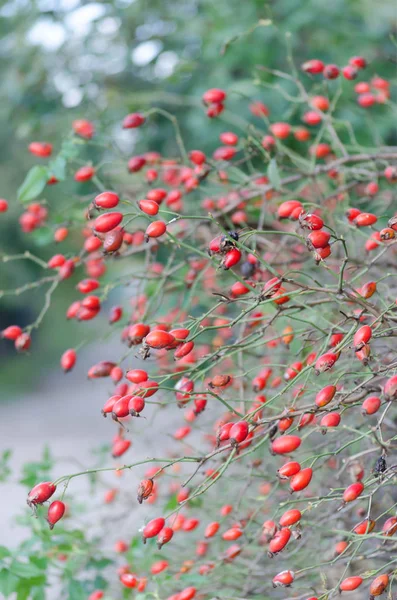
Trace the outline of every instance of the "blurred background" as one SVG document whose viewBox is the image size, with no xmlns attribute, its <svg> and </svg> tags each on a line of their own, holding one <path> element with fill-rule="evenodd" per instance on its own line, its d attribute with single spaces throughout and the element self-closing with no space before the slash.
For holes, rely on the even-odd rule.
<svg viewBox="0 0 397 600">
<path fill-rule="evenodd" d="M 384 77 L 396 76 L 395 37 L 397 26 L 396 4 L 388 0 L 304 0 L 151 0 L 86 2 L 77 0 L 11 0 L 0 4 L 0 74 L 1 80 L 0 119 L 0 196 L 9 200 L 11 210 L 0 218 L 0 255 L 14 255 L 30 249 L 46 260 L 57 252 L 50 229 L 38 230 L 29 235 L 20 233 L 18 220 L 21 210 L 15 199 L 16 193 L 28 169 L 38 161 L 27 152 L 28 143 L 44 139 L 59 148 L 74 119 L 89 118 L 99 130 L 112 133 L 123 150 L 134 154 L 152 149 L 172 156 L 175 142 L 171 124 L 165 119 L 155 118 L 139 133 L 125 135 L 118 124 L 128 112 L 159 105 L 177 116 L 188 150 L 197 147 L 210 152 L 216 144 L 219 125 L 206 118 L 203 111 L 197 110 L 202 92 L 209 87 L 224 87 L 247 119 L 251 118 L 247 102 L 241 102 L 241 97 L 264 101 L 278 118 L 282 117 L 282 102 L 256 81 L 257 64 L 287 71 L 288 44 L 297 65 L 313 57 L 343 65 L 349 56 L 361 54 L 372 63 L 374 73 L 378 63 Z M 28 355 L 16 355 L 12 344 L 0 342 L 0 393 L 3 411 L 0 427 L 0 451 L 13 447 L 12 465 L 17 473 L 27 456 L 37 461 L 46 443 L 58 456 L 77 455 L 84 462 L 91 447 L 110 437 L 105 421 L 97 419 L 93 428 L 86 426 L 98 404 L 95 389 L 84 377 L 88 367 L 99 358 L 90 344 L 80 354 L 78 368 L 60 380 L 59 357 L 66 348 L 75 346 L 81 338 L 78 325 L 66 325 L 65 310 L 75 296 L 75 281 L 66 282 L 54 296 L 53 306 L 33 336 L 32 352 Z M 1 299 L 0 330 L 13 323 L 25 325 L 35 320 L 42 306 L 42 291 L 14 295 L 6 293 L 31 281 L 37 276 L 39 267 L 27 260 L 0 264 L 0 290 L 5 291 Z M 78 184 L 73 182 L 51 190 L 47 197 L 52 205 L 60 205 L 79 191 Z M 7 538 L 14 509 L 9 499 L 4 513 L 8 522 L 1 535 Z M 382 116 L 381 132 L 393 131 L 392 114 L 391 110 Z M 15 510 L 19 510 L 21 492 L 16 484 L 8 491 L 18 497 Z M 110 354 L 119 348 L 111 342 L 106 350 Z M 63 249 L 73 250 L 72 235 Z M 397 143 L 386 136 L 386 143 Z"/>
</svg>

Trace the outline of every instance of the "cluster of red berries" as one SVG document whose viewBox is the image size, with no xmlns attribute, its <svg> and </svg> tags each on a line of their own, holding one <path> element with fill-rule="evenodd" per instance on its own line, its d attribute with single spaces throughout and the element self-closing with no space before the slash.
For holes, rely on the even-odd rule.
<svg viewBox="0 0 397 600">
<path fill-rule="evenodd" d="M 53 285 L 61 285 L 84 269 L 75 286 L 79 296 L 67 308 L 66 319 L 101 323 L 101 315 L 108 310 L 108 324 L 127 348 L 122 359 L 99 360 L 87 370 L 89 380 L 104 380 L 109 389 L 98 411 L 118 428 L 110 443 L 116 476 L 134 465 L 119 465 L 132 445 L 126 426 L 139 429 L 169 403 L 183 410 L 173 412 L 172 445 L 165 458 L 153 461 L 138 485 L 137 504 L 160 504 L 166 484 L 158 483 L 165 471 L 172 476 L 167 496 L 175 498 L 178 508 L 148 521 L 141 529 L 143 542 L 153 539 L 169 555 L 147 567 L 120 565 L 117 573 L 122 586 L 143 593 L 159 575 L 176 567 L 171 554 L 183 545 L 184 561 L 169 580 L 177 590 L 167 600 L 187 600 L 210 597 L 188 574 L 195 570 L 207 581 L 224 566 L 242 558 L 271 570 L 270 587 L 283 588 L 303 583 L 311 564 L 301 565 L 305 545 L 320 555 L 326 543 L 338 536 L 332 560 L 345 566 L 342 580 L 322 595 L 355 590 L 371 577 L 369 594 L 375 598 L 389 588 L 391 571 L 361 569 L 357 575 L 352 548 L 373 537 L 377 554 L 383 561 L 390 539 L 397 531 L 397 517 L 391 514 L 390 504 L 376 505 L 382 485 L 391 485 L 394 470 L 385 463 L 394 446 L 389 417 L 397 397 L 397 378 L 393 353 L 386 341 L 395 335 L 395 296 L 387 286 L 389 263 L 395 260 L 397 217 L 392 211 L 393 184 L 397 182 L 396 154 L 383 148 L 375 152 L 342 153 L 331 124 L 335 108 L 331 84 L 326 95 L 308 94 L 301 98 L 303 125 L 280 120 L 269 123 L 269 108 L 259 100 L 248 105 L 252 115 L 266 124 L 266 130 L 253 132 L 254 143 L 229 129 L 222 132 L 212 155 L 198 149 L 181 153 L 181 158 L 166 158 L 153 151 L 126 159 L 126 169 L 134 182 L 134 191 L 113 181 L 101 184 L 99 164 L 69 165 L 76 183 L 99 186 L 82 211 L 83 227 L 73 219 L 54 225 L 54 241 L 65 249 L 45 259 Z M 367 63 L 362 57 L 352 57 L 344 68 L 314 59 L 302 64 L 302 71 L 328 79 L 355 79 Z M 237 500 L 220 508 L 221 519 L 200 519 L 198 497 L 210 497 L 221 477 Z M 361 107 L 388 102 L 391 85 L 378 76 L 354 86 Z M 50 222 L 51 206 L 36 200 L 20 216 L 21 229 L 27 233 Z M 130 311 L 123 304 L 106 307 L 108 290 L 139 277 L 147 281 L 130 300 Z M 223 118 L 227 93 L 214 87 L 201 96 L 208 118 Z M 52 497 L 67 476 L 37 485 L 29 492 L 28 503 L 34 510 Z M 8 326 L 1 334 L 20 350 L 29 350 L 31 327 Z M 128 114 L 120 125 L 126 130 L 144 127 L 150 115 L 136 112 Z M 73 121 L 73 132 L 85 141 L 97 136 L 91 121 Z M 51 528 L 64 516 L 66 507 L 61 499 L 49 504 L 47 519 Z M 132 254 L 142 258 L 125 277 L 113 277 L 113 260 L 125 265 Z M 28 151 L 40 158 L 50 157 L 54 148 L 48 142 L 32 142 Z M 71 347 L 61 355 L 61 368 L 67 373 L 77 365 L 77 351 Z M 193 558 L 188 554 L 178 531 L 199 535 Z M 329 506 L 339 520 L 331 535 L 321 510 Z M 80 251 L 68 250 L 71 229 L 81 228 Z M 180 485 L 183 463 L 195 465 L 186 484 Z M 120 494 L 117 487 L 105 491 L 104 504 L 112 504 Z M 207 450 L 192 450 L 194 436 L 202 433 Z M 379 458 L 373 471 L 366 468 L 366 457 L 377 450 Z M 293 137 L 303 149 L 298 161 L 288 144 Z M 118 539 L 114 548 L 118 555 L 129 551 L 129 543 Z M 305 147 L 315 126 L 320 126 L 313 145 Z M 132 355 L 140 362 L 128 369 L 124 361 Z M 104 592 L 95 589 L 88 600 L 101 600 Z M 275 565 L 283 556 L 289 561 L 281 571 Z M 380 210 L 375 200 L 388 199 L 387 208 Z M 355 194 L 355 207 L 348 206 L 348 193 Z M 6 212 L 8 203 L 0 199 L 0 212 Z M 49 174 L 47 184 L 62 183 Z M 379 251 L 370 262 L 365 252 Z M 267 175 L 263 175 L 263 160 L 269 164 Z M 359 503 L 369 499 L 367 511 Z M 344 480 L 345 469 L 352 479 Z"/>
</svg>

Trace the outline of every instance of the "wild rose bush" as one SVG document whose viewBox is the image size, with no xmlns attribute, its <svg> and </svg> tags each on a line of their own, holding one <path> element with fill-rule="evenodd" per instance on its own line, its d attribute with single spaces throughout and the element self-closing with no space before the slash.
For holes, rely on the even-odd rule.
<svg viewBox="0 0 397 600">
<path fill-rule="evenodd" d="M 42 268 L 42 276 L 24 289 L 43 288 L 43 308 L 35 321 L 24 329 L 12 323 L 1 334 L 21 352 L 35 352 L 35 332 L 49 310 L 58 310 L 51 300 L 56 289 L 72 278 L 77 291 L 65 318 L 84 323 L 106 312 L 109 324 L 99 321 L 96 349 L 98 360 L 87 372 L 98 390 L 98 411 L 91 420 L 108 418 L 110 448 L 104 464 L 45 481 L 36 480 L 26 499 L 37 519 L 31 519 L 32 541 L 21 546 L 18 556 L 3 548 L 0 581 L 5 597 L 17 590 L 18 598 L 43 597 L 51 573 L 61 580 L 63 597 L 94 600 L 127 597 L 179 600 L 221 598 L 291 598 L 325 600 L 358 589 L 359 598 L 389 597 L 396 584 L 396 435 L 397 364 L 394 339 L 397 329 L 395 270 L 397 149 L 383 145 L 379 131 L 374 130 L 374 145 L 364 148 L 361 139 L 369 117 L 375 129 L 379 113 L 394 110 L 390 83 L 372 71 L 363 57 L 347 58 L 348 66 L 325 65 L 315 58 L 286 74 L 262 68 L 263 84 L 289 102 L 288 114 L 269 114 L 265 93 L 249 102 L 255 125 L 228 111 L 229 90 L 208 89 L 201 98 L 208 118 L 226 120 L 219 146 L 211 156 L 182 138 L 175 118 L 161 108 L 127 115 L 120 127 L 143 131 L 153 116 L 173 122 L 179 155 L 163 157 L 151 147 L 145 155 L 128 157 L 89 120 L 75 121 L 55 157 L 51 144 L 32 141 L 29 152 L 50 162 L 33 167 L 19 190 L 20 227 L 26 234 L 49 227 L 59 249 L 2 258 L 7 261 L 33 260 Z M 119 475 L 136 468 L 142 473 L 135 506 L 136 528 L 128 531 L 118 522 L 121 534 L 112 554 L 104 550 L 106 530 L 94 537 L 74 527 L 75 480 L 109 471 Z M 169 444 L 157 456 L 134 462 L 131 441 L 138 447 L 143 418 L 149 419 L 153 439 L 168 426 Z M 63 182 L 71 179 L 96 185 L 96 194 L 82 194 L 76 201 L 62 195 Z M 62 370 L 69 372 L 79 359 L 80 340 L 60 357 Z M 104 497 L 110 519 L 125 481 L 123 477 Z M 63 211 L 58 211 L 45 200 L 48 185 L 57 185 Z M 109 336 L 118 336 L 126 347 L 122 356 L 108 356 Z M 74 254 L 62 252 L 62 244 L 69 235 L 80 241 Z M 123 304 L 113 306 L 107 297 L 115 290 L 124 289 Z M 344 116 L 346 109 L 356 111 L 360 125 L 356 130 Z M 139 518 L 140 504 L 150 504 L 150 511 Z M 87 152 L 95 154 L 95 162 L 86 161 Z"/>
</svg>

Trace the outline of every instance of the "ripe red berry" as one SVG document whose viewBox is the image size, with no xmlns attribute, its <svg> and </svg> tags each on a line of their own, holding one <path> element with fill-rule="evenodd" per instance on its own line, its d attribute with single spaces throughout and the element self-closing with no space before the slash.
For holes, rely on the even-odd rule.
<svg viewBox="0 0 397 600">
<path fill-rule="evenodd" d="M 353 532 L 357 534 L 358 535 L 365 535 L 366 533 L 370 533 L 374 528 L 376 524 L 375 520 L 370 520 L 366 519 L 364 520 L 354 527 Z"/>
<path fill-rule="evenodd" d="M 225 270 L 227 270 L 236 265 L 240 260 L 242 255 L 240 250 L 237 248 L 233 248 L 227 252 L 222 262 L 222 265 Z"/>
<path fill-rule="evenodd" d="M 364 325 L 356 332 L 353 339 L 353 343 L 355 351 L 357 351 L 361 349 L 364 345 L 368 343 L 372 336 L 372 330 L 370 326 L 366 325 Z"/>
<path fill-rule="evenodd" d="M 320 408 L 325 406 L 332 401 L 333 398 L 336 392 L 336 386 L 332 385 L 328 385 L 321 389 L 317 394 L 315 400 L 315 404 Z"/>
<path fill-rule="evenodd" d="M 377 412 L 379 409 L 381 405 L 381 400 L 379 397 L 375 396 L 371 396 L 367 398 L 366 398 L 362 404 L 361 411 L 363 415 L 371 415 Z"/>
<path fill-rule="evenodd" d="M 316 375 L 324 372 L 332 368 L 332 367 L 338 359 L 338 355 L 334 353 L 329 352 L 320 356 L 316 361 L 315 366 L 315 371 Z"/>
<path fill-rule="evenodd" d="M 102 600 L 104 596 L 104 592 L 101 590 L 96 590 L 90 594 L 87 600 Z"/>
<path fill-rule="evenodd" d="M 156 518 L 151 520 L 144 528 L 142 534 L 143 540 L 144 544 L 148 538 L 156 537 L 165 526 L 165 522 L 164 518 L 160 517 L 161 518 Z"/>
<path fill-rule="evenodd" d="M 229 146 L 223 146 L 216 149 L 213 154 L 213 159 L 215 160 L 219 160 L 228 161 L 232 160 L 235 155 L 237 151 L 235 147 Z"/>
<path fill-rule="evenodd" d="M 229 434 L 229 438 L 232 444 L 236 445 L 245 440 L 248 434 L 249 430 L 249 426 L 247 421 L 240 421 L 235 423 L 230 430 Z"/>
<path fill-rule="evenodd" d="M 320 426 L 326 428 L 330 428 L 337 427 L 340 423 L 341 419 L 341 415 L 339 413 L 335 412 L 331 412 L 323 416 L 320 422 Z"/>
<path fill-rule="evenodd" d="M 312 478 L 313 472 L 311 468 L 304 468 L 291 478 L 290 483 L 290 487 L 292 492 L 297 492 L 302 490 L 306 488 L 309 484 Z"/>
<path fill-rule="evenodd" d="M 341 592 L 344 591 L 352 591 L 358 588 L 363 582 L 363 578 L 362 578 L 358 576 L 353 576 L 347 578 L 342 581 L 339 588 Z"/>
<path fill-rule="evenodd" d="M 73 121 L 72 126 L 75 133 L 81 137 L 87 139 L 91 139 L 95 132 L 94 125 L 88 120 L 81 119 Z"/>
<path fill-rule="evenodd" d="M 110 213 L 106 213 L 96 218 L 94 222 L 94 227 L 97 232 L 102 233 L 106 233 L 112 230 L 120 224 L 123 218 L 122 213 L 118 212 L 112 212 Z"/>
<path fill-rule="evenodd" d="M 236 134 L 232 132 L 222 132 L 219 137 L 221 142 L 226 145 L 235 146 L 238 142 L 239 138 L 238 138 L 237 134 Z"/>
<path fill-rule="evenodd" d="M 5 329 L 1 332 L 1 336 L 2 338 L 14 341 L 22 334 L 22 330 L 19 326 L 15 325 L 11 325 Z"/>
<path fill-rule="evenodd" d="M 158 203 L 152 200 L 144 199 L 140 201 L 139 201 L 138 205 L 141 211 L 151 216 L 155 216 L 159 211 L 159 207 Z"/>
<path fill-rule="evenodd" d="M 146 163 L 146 159 L 142 156 L 136 156 L 129 159 L 128 164 L 128 171 L 133 173 L 138 172 L 144 167 Z"/>
<path fill-rule="evenodd" d="M 96 208 L 106 209 L 110 209 L 116 207 L 119 202 L 119 197 L 115 192 L 105 191 L 96 196 L 93 202 Z"/>
<path fill-rule="evenodd" d="M 307 241 L 309 248 L 313 249 L 324 248 L 327 246 L 330 239 L 330 234 L 322 229 L 318 231 L 312 231 L 308 236 Z"/>
<path fill-rule="evenodd" d="M 126 116 L 123 121 L 122 125 L 124 129 L 133 128 L 137 128 L 141 126 L 145 123 L 145 118 L 142 114 L 138 113 L 131 113 Z"/>
<path fill-rule="evenodd" d="M 223 90 L 216 88 L 215 88 L 207 90 L 203 95 L 202 98 L 204 104 L 218 104 L 223 102 L 226 98 L 226 92 Z"/>
<path fill-rule="evenodd" d="M 85 182 L 90 180 L 95 174 L 95 169 L 91 166 L 84 166 L 79 169 L 76 172 L 74 176 L 75 181 L 80 182 Z"/>
<path fill-rule="evenodd" d="M 105 403 L 102 409 L 102 413 L 105 418 L 108 413 L 111 413 L 116 402 L 121 399 L 122 395 L 114 395 L 109 398 Z"/>
<path fill-rule="evenodd" d="M 213 522 L 208 525 L 207 526 L 204 534 L 206 538 L 210 538 L 214 536 L 219 531 L 220 525 L 218 522 Z"/>
<path fill-rule="evenodd" d="M 145 406 L 145 399 L 139 396 L 133 396 L 133 397 L 129 399 L 128 406 L 128 410 L 130 415 L 136 417 L 140 415 L 140 414 L 143 410 Z"/>
<path fill-rule="evenodd" d="M 192 150 L 189 154 L 189 158 L 194 164 L 199 166 L 203 165 L 206 161 L 207 160 L 206 156 L 203 151 L 197 150 Z"/>
<path fill-rule="evenodd" d="M 119 439 L 114 442 L 114 443 L 112 447 L 112 457 L 117 458 L 123 455 L 129 449 L 131 445 L 131 441 L 126 439 Z"/>
<path fill-rule="evenodd" d="M 161 549 L 163 545 L 168 543 L 172 538 L 174 533 L 174 530 L 170 527 L 163 527 L 157 537 L 157 544 L 159 549 Z"/>
<path fill-rule="evenodd" d="M 62 518 L 65 512 L 66 507 L 64 503 L 60 501 L 55 501 L 50 504 L 48 511 L 47 518 L 48 524 L 49 522 L 50 529 L 53 529 L 54 525 Z"/>
<path fill-rule="evenodd" d="M 389 182 L 393 183 L 397 182 L 397 168 L 394 166 L 390 165 L 385 168 L 384 173 L 383 173 L 385 177 Z"/>
<path fill-rule="evenodd" d="M 279 469 L 278 470 L 278 476 L 281 478 L 287 478 L 291 477 L 296 474 L 301 470 L 301 465 L 297 462 L 289 462 L 285 464 Z"/>
<path fill-rule="evenodd" d="M 377 219 L 376 215 L 369 213 L 359 213 L 354 220 L 354 224 L 359 227 L 368 226 L 374 225 L 377 221 Z"/>
<path fill-rule="evenodd" d="M 350 81 L 356 79 L 356 78 L 358 74 L 358 70 L 355 66 L 351 65 L 346 65 L 348 66 L 343 67 L 341 71 L 344 78 Z"/>
<path fill-rule="evenodd" d="M 331 65 L 327 65 L 324 67 L 323 74 L 324 78 L 332 80 L 338 77 L 340 72 L 339 67 L 333 64 L 329 64 Z"/>
<path fill-rule="evenodd" d="M 0 198 L 0 213 L 6 212 L 8 209 L 8 203 L 6 199 Z"/>
<path fill-rule="evenodd" d="M 275 532 L 274 536 L 271 540 L 269 544 L 269 552 L 272 554 L 276 554 L 282 551 L 288 543 L 291 537 L 291 530 L 288 528 L 283 528 Z"/>
<path fill-rule="evenodd" d="M 185 427 L 181 427 L 176 430 L 173 437 L 177 440 L 182 440 L 189 435 L 191 431 L 191 427 L 187 426 L 183 426 Z"/>
<path fill-rule="evenodd" d="M 122 317 L 123 311 L 122 307 L 118 306 L 113 306 L 110 311 L 109 316 L 109 323 L 112 324 L 119 321 Z"/>
<path fill-rule="evenodd" d="M 301 213 L 299 217 L 299 222 L 302 227 L 308 229 L 312 231 L 316 231 L 320 230 L 324 226 L 324 222 L 322 218 L 315 214 Z"/>
<path fill-rule="evenodd" d="M 299 522 L 302 516 L 300 511 L 297 509 L 290 509 L 285 512 L 280 518 L 279 523 L 281 527 L 289 527 Z"/>
<path fill-rule="evenodd" d="M 74 366 L 75 365 L 77 356 L 75 350 L 71 349 L 69 349 L 64 352 L 61 358 L 61 359 L 60 363 L 62 368 L 65 372 L 69 372 Z"/>
<path fill-rule="evenodd" d="M 291 128 L 289 124 L 284 122 L 278 122 L 271 125 L 270 128 L 271 133 L 277 138 L 281 139 L 285 139 L 289 137 L 291 130 Z"/>
<path fill-rule="evenodd" d="M 307 61 L 301 65 L 302 70 L 308 73 L 313 74 L 319 74 L 323 72 L 325 64 L 321 60 L 317 59 L 313 59 L 308 61 Z"/>
<path fill-rule="evenodd" d="M 346 504 L 355 500 L 360 496 L 364 489 L 364 485 L 360 482 L 357 482 L 352 484 L 346 488 L 343 494 L 343 500 Z"/>
<path fill-rule="evenodd" d="M 165 233 L 167 228 L 165 223 L 162 221 L 153 221 L 147 228 L 145 232 L 145 237 L 148 241 L 149 238 L 156 238 L 160 237 Z"/>
<path fill-rule="evenodd" d="M 222 539 L 226 541 L 234 541 L 243 535 L 243 532 L 240 527 L 236 526 L 229 529 L 222 534 Z"/>
<path fill-rule="evenodd" d="M 387 400 L 393 400 L 397 398 L 397 375 L 393 376 L 387 380 L 383 388 L 383 392 L 386 399 Z"/>
<path fill-rule="evenodd" d="M 187 587 L 179 593 L 177 597 L 178 599 L 179 600 L 191 600 L 195 597 L 197 589 L 193 587 Z"/>
<path fill-rule="evenodd" d="M 365 58 L 361 56 L 354 56 L 349 59 L 349 64 L 359 69 L 362 69 L 366 67 L 367 66 L 367 62 Z"/>
<path fill-rule="evenodd" d="M 281 204 L 278 209 L 278 217 L 281 219 L 286 218 L 290 218 L 293 212 L 297 209 L 303 213 L 303 208 L 302 204 L 298 201 L 294 200 L 289 200 L 291 201 L 286 201 Z"/>
<path fill-rule="evenodd" d="M 302 441 L 300 437 L 292 435 L 285 435 L 278 438 L 272 442 L 271 449 L 274 454 L 288 454 L 292 452 L 297 449 L 300 445 Z"/>
<path fill-rule="evenodd" d="M 29 144 L 28 148 L 30 153 L 36 156 L 41 157 L 49 157 L 52 153 L 53 148 L 51 144 L 44 142 L 33 142 Z"/>
<path fill-rule="evenodd" d="M 120 582 L 127 588 L 131 589 L 136 587 L 138 582 L 136 575 L 129 573 L 122 573 L 120 576 Z"/>
<path fill-rule="evenodd" d="M 31 344 L 31 338 L 29 334 L 27 333 L 22 333 L 22 334 L 18 336 L 15 340 L 14 344 L 16 349 L 18 352 L 22 352 L 26 351 L 30 348 Z"/>
<path fill-rule="evenodd" d="M 276 575 L 273 579 L 273 587 L 290 587 L 293 582 L 295 577 L 294 572 L 293 572 L 289 570 L 285 570 Z"/>
<path fill-rule="evenodd" d="M 56 486 L 50 482 L 42 482 L 33 487 L 29 493 L 27 498 L 27 502 L 29 506 L 33 506 L 44 503 L 46 501 L 53 495 L 56 490 Z"/>
<path fill-rule="evenodd" d="M 368 108 L 372 106 L 376 103 L 376 99 L 375 95 L 369 92 L 367 93 L 363 93 L 358 95 L 357 101 L 360 106 L 366 108 Z"/>
<path fill-rule="evenodd" d="M 322 118 L 320 114 L 315 111 L 308 111 L 303 115 L 302 119 L 306 124 L 310 126 L 314 126 L 320 124 L 322 120 Z"/>
<path fill-rule="evenodd" d="M 144 382 L 148 380 L 148 376 L 147 372 L 141 369 L 135 369 L 127 371 L 126 376 L 126 377 L 130 382 L 138 384 Z"/>
<path fill-rule="evenodd" d="M 152 348 L 156 349 L 160 349 L 165 348 L 169 346 L 172 346 L 175 341 L 175 337 L 170 333 L 166 331 L 158 330 L 154 330 L 147 335 L 144 341 L 146 345 Z"/>
</svg>

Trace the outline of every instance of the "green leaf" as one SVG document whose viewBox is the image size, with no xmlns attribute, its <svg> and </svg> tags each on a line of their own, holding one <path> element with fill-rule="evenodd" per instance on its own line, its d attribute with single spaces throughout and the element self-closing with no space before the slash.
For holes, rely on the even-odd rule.
<svg viewBox="0 0 397 600">
<path fill-rule="evenodd" d="M 5 450 L 2 454 L 0 458 L 0 482 L 5 481 L 6 481 L 11 472 L 11 467 L 10 469 L 9 462 L 13 451 L 9 450 Z"/>
<path fill-rule="evenodd" d="M 55 177 L 61 181 L 65 180 L 66 176 L 66 168 L 67 164 L 66 160 L 63 156 L 59 155 L 53 160 L 49 163 L 48 167 L 48 171 L 50 175 Z"/>
<path fill-rule="evenodd" d="M 2 559 L 6 557 L 11 556 L 11 553 L 9 549 L 4 546 L 0 546 L 0 559 Z"/>
<path fill-rule="evenodd" d="M 11 595 L 15 591 L 20 580 L 12 573 L 7 569 L 2 569 L 0 572 L 0 591 L 4 596 L 6 598 Z"/>
<path fill-rule="evenodd" d="M 79 154 L 79 148 L 83 140 L 77 140 L 74 138 L 72 139 L 68 139 L 63 142 L 60 155 L 66 160 L 76 158 Z"/>
<path fill-rule="evenodd" d="M 36 577 L 42 575 L 42 570 L 34 564 L 30 563 L 25 563 L 18 561 L 13 561 L 10 567 L 10 571 L 15 575 L 22 578 L 29 578 Z"/>
<path fill-rule="evenodd" d="M 164 508 L 165 512 L 169 512 L 175 510 L 179 505 L 177 499 L 175 495 L 173 495 L 168 501 Z"/>
<path fill-rule="evenodd" d="M 271 184 L 276 190 L 280 190 L 281 188 L 281 182 L 278 168 L 277 163 L 275 158 L 272 158 L 268 166 L 267 173 L 267 175 Z"/>
<path fill-rule="evenodd" d="M 36 246 L 45 246 L 53 242 L 54 238 L 54 234 L 52 229 L 50 227 L 42 226 L 35 230 L 31 234 L 31 238 Z"/>
<path fill-rule="evenodd" d="M 36 598 L 44 598 L 43 590 L 42 586 L 46 583 L 45 577 L 40 577 L 38 578 L 24 579 L 20 579 L 17 588 L 17 595 L 16 600 L 30 600 L 35 597 Z M 41 591 L 41 595 L 37 595 L 33 596 L 32 592 L 36 592 L 39 588 Z"/>
<path fill-rule="evenodd" d="M 71 579 L 69 582 L 68 588 L 69 600 L 86 600 L 87 596 L 87 593 L 84 585 L 79 581 Z"/>
<path fill-rule="evenodd" d="M 43 190 L 49 177 L 47 167 L 36 165 L 29 170 L 23 183 L 18 190 L 17 197 L 20 202 L 25 203 L 35 199 Z"/>
</svg>

